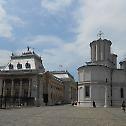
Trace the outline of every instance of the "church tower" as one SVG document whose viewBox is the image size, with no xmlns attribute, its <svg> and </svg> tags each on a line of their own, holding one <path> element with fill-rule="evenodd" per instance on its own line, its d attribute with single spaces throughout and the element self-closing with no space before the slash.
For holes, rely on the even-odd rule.
<svg viewBox="0 0 126 126">
<path fill-rule="evenodd" d="M 98 40 L 93 41 L 90 43 L 91 53 L 91 61 L 86 63 L 88 64 L 78 68 L 79 81 L 78 84 L 78 106 L 91 107 L 95 101 L 96 106 L 102 106 L 106 107 L 113 106 L 120 106 L 121 102 L 126 99 L 126 59 L 121 62 L 120 63 L 120 69 L 117 69 L 117 55 L 112 53 L 111 52 L 111 48 L 112 42 L 109 40 L 105 39 L 100 35 L 102 35 L 101 31 L 98 35 L 99 36 Z"/>
<path fill-rule="evenodd" d="M 90 43 L 91 53 L 91 64 L 102 65 L 112 68 L 116 68 L 117 66 L 117 55 L 113 54 L 111 54 L 111 47 L 112 43 L 111 41 L 106 39 L 102 39 L 101 35 L 102 35 L 101 31 L 98 35 L 100 36 L 99 39 L 94 41 Z"/>
</svg>

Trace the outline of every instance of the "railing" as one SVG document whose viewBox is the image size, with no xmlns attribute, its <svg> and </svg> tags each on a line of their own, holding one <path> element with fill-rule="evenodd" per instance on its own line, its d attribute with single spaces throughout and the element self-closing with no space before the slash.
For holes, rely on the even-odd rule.
<svg viewBox="0 0 126 126">
<path fill-rule="evenodd" d="M 34 98 L 32 97 L 14 97 L 4 96 L 0 96 L 0 108 L 3 109 L 10 108 L 14 108 L 24 106 L 34 106 Z"/>
</svg>

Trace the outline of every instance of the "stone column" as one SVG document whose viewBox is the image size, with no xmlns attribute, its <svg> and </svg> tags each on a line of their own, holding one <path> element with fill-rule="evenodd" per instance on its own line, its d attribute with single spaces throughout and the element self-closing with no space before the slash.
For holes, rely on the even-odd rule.
<svg viewBox="0 0 126 126">
<path fill-rule="evenodd" d="M 19 97 L 23 96 L 22 95 L 22 80 L 20 80 L 20 86 L 19 93 Z"/>
<path fill-rule="evenodd" d="M 90 85 L 90 98 L 92 98 L 92 91 L 91 93 L 92 89 L 92 85 Z"/>
<path fill-rule="evenodd" d="M 93 51 L 94 55 L 94 61 L 96 61 L 96 43 L 94 46 L 94 53 Z"/>
<path fill-rule="evenodd" d="M 101 60 L 104 60 L 104 47 L 102 42 L 101 45 Z"/>
<path fill-rule="evenodd" d="M 106 85 L 105 88 L 105 102 L 104 107 L 108 107 L 109 105 L 109 96 L 110 98 L 109 93 L 109 86 Z"/>
<path fill-rule="evenodd" d="M 13 97 L 14 89 L 14 81 L 12 79 L 11 90 L 11 97 Z"/>
<path fill-rule="evenodd" d="M 11 85 L 11 106 L 12 108 L 14 104 L 13 100 L 14 94 L 14 80 L 12 78 Z"/>
<path fill-rule="evenodd" d="M 92 94 L 92 85 L 90 83 L 90 107 L 92 107 L 92 99 L 93 101 Z"/>
<path fill-rule="evenodd" d="M 93 55 L 92 44 L 91 47 L 91 61 L 93 61 Z"/>
<path fill-rule="evenodd" d="M 31 87 L 30 79 L 29 78 L 28 89 L 28 97 L 30 97 Z"/>
<path fill-rule="evenodd" d="M 92 61 L 94 62 L 96 59 L 96 45 L 94 43 L 92 46 Z"/>
<path fill-rule="evenodd" d="M 97 62 L 98 58 L 98 45 L 96 43 L 95 50 L 96 48 L 95 53 L 95 59 Z"/>
<path fill-rule="evenodd" d="M 21 106 L 21 102 L 22 92 L 22 80 L 21 78 L 20 82 L 19 95 L 19 106 Z"/>
<path fill-rule="evenodd" d="M 4 79 L 3 82 L 3 96 L 7 95 L 4 93 L 6 93 L 5 86 L 6 84 Z"/>
<path fill-rule="evenodd" d="M 97 58 L 98 57 L 97 59 L 99 62 L 100 58 L 100 43 L 97 43 L 97 56 L 98 54 Z"/>
</svg>

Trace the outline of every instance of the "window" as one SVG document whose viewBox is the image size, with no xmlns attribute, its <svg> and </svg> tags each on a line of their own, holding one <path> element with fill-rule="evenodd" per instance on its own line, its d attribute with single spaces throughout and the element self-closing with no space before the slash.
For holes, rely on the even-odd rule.
<svg viewBox="0 0 126 126">
<path fill-rule="evenodd" d="M 85 97 L 90 97 L 90 87 L 89 86 L 85 86 Z"/>
<path fill-rule="evenodd" d="M 9 70 L 13 69 L 13 66 L 10 62 L 9 66 Z"/>
<path fill-rule="evenodd" d="M 22 64 L 18 63 L 17 65 L 17 69 L 22 69 Z"/>
<path fill-rule="evenodd" d="M 124 98 L 124 91 L 122 87 L 120 90 L 121 99 L 122 98 Z"/>
<path fill-rule="evenodd" d="M 26 68 L 31 68 L 30 62 L 29 64 L 28 61 L 25 65 Z"/>
</svg>

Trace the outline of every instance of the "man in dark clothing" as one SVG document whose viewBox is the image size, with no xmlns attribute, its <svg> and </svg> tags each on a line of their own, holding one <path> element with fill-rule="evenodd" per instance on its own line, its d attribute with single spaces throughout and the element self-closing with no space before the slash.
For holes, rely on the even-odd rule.
<svg viewBox="0 0 126 126">
<path fill-rule="evenodd" d="M 124 102 L 123 100 L 122 105 L 121 107 L 124 112 L 125 112 L 125 100 Z"/>
<path fill-rule="evenodd" d="M 93 106 L 95 109 L 96 105 L 94 99 L 93 102 Z"/>
</svg>

